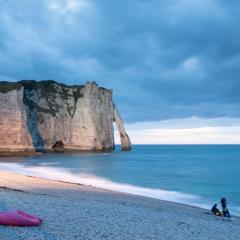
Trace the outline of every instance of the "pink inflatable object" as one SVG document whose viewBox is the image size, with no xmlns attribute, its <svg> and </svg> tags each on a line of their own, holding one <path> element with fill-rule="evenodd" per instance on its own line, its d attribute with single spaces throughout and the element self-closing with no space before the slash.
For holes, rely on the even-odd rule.
<svg viewBox="0 0 240 240">
<path fill-rule="evenodd" d="M 0 224 L 2 225 L 21 226 L 37 226 L 41 225 L 42 221 L 40 218 L 36 217 L 24 212 L 17 210 L 13 210 L 15 211 L 1 212 L 0 213 Z"/>
</svg>

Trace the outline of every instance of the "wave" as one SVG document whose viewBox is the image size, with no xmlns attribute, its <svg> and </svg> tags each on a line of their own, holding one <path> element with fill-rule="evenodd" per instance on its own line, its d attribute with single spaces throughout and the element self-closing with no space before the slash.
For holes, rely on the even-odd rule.
<svg viewBox="0 0 240 240">
<path fill-rule="evenodd" d="M 52 162 L 54 163 L 46 162 L 42 162 L 44 163 L 39 163 L 40 166 L 53 166 L 58 165 L 61 163 L 59 162 Z"/>
<path fill-rule="evenodd" d="M 60 168 L 56 167 L 42 166 L 26 166 L 16 163 L 0 163 L 0 170 L 15 173 L 52 180 L 74 183 L 113 191 L 135 195 L 153 198 L 163 200 L 186 204 L 207 209 L 211 208 L 211 202 L 199 196 L 191 194 L 188 194 L 176 191 L 172 191 L 160 189 L 146 188 L 123 183 L 114 182 L 106 178 L 93 175 L 89 174 L 85 174 L 73 173 L 65 169 Z M 235 215 L 240 215 L 240 209 L 236 207 L 232 207 L 233 211 Z"/>
</svg>

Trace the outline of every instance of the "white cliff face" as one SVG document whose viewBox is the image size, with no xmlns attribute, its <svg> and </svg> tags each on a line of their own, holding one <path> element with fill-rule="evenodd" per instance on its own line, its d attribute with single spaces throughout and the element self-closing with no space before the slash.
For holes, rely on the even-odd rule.
<svg viewBox="0 0 240 240">
<path fill-rule="evenodd" d="M 76 106 L 76 110 L 72 120 L 72 127 L 71 131 L 72 135 L 72 145 L 79 144 L 86 149 L 105 150 L 114 149 L 113 125 L 112 127 L 113 118 L 112 92 L 108 90 L 101 88 L 97 87 L 96 84 L 87 84 L 81 91 L 81 97 L 77 99 Z"/>
<path fill-rule="evenodd" d="M 52 150 L 53 145 L 60 140 L 64 143 L 64 150 L 83 150 L 92 151 L 96 150 L 103 151 L 114 149 L 114 143 L 113 124 L 114 118 L 120 125 L 120 136 L 122 136 L 124 128 L 119 114 L 116 115 L 112 101 L 112 91 L 99 87 L 94 83 L 78 86 L 68 86 L 51 81 L 36 82 L 34 81 L 22 81 L 18 83 L 0 83 L 0 151 L 13 151 L 17 149 L 23 151 L 32 149 L 41 150 Z M 127 145 L 126 139 L 123 142 L 123 150 L 131 149 Z"/>
<path fill-rule="evenodd" d="M 116 125 L 118 129 L 120 136 L 121 146 L 123 151 L 127 151 L 131 150 L 131 143 L 130 139 L 125 130 L 122 120 L 118 111 L 115 105 L 114 106 L 114 120 L 116 123 Z"/>
<path fill-rule="evenodd" d="M 0 92 L 0 152 L 17 151 L 21 151 L 22 149 L 27 150 L 33 150 L 32 145 L 31 137 L 27 129 L 26 124 L 26 120 L 27 118 L 25 108 L 22 101 L 23 97 L 23 88 L 20 86 L 16 86 L 14 87 L 10 86 L 10 90 L 7 86 L 2 86 L 2 92 Z"/>
</svg>

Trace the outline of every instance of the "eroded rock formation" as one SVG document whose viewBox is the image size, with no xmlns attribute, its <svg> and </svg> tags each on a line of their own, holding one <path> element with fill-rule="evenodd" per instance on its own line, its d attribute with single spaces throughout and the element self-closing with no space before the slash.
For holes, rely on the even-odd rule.
<svg viewBox="0 0 240 240">
<path fill-rule="evenodd" d="M 0 82 L 0 152 L 13 151 L 52 150 L 54 145 L 59 141 L 64 142 L 64 150 L 106 151 L 114 149 L 113 121 L 115 121 L 119 130 L 122 146 L 122 150 L 131 150 L 131 144 L 123 126 L 121 119 L 117 110 L 112 101 L 112 91 L 104 88 L 98 87 L 96 83 L 89 83 L 82 85 L 69 86 L 52 81 L 43 81 L 39 82 L 30 80 L 32 81 L 21 81 L 17 83 Z"/>
<path fill-rule="evenodd" d="M 121 146 L 123 151 L 127 151 L 131 150 L 131 143 L 130 139 L 125 130 L 122 120 L 118 111 L 115 105 L 113 105 L 114 111 L 114 120 L 116 123 L 116 125 L 118 129 L 120 136 Z"/>
</svg>

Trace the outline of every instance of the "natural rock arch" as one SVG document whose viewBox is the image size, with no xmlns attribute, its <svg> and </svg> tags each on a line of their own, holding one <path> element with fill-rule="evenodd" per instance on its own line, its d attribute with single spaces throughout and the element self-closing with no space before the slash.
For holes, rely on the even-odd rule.
<svg viewBox="0 0 240 240">
<path fill-rule="evenodd" d="M 121 144 L 121 147 L 122 151 L 130 151 L 131 149 L 132 148 L 130 139 L 125 130 L 122 120 L 118 111 L 115 105 L 113 105 L 114 115 L 114 120 L 113 120 L 116 124 L 117 128 L 119 132 Z"/>
</svg>

